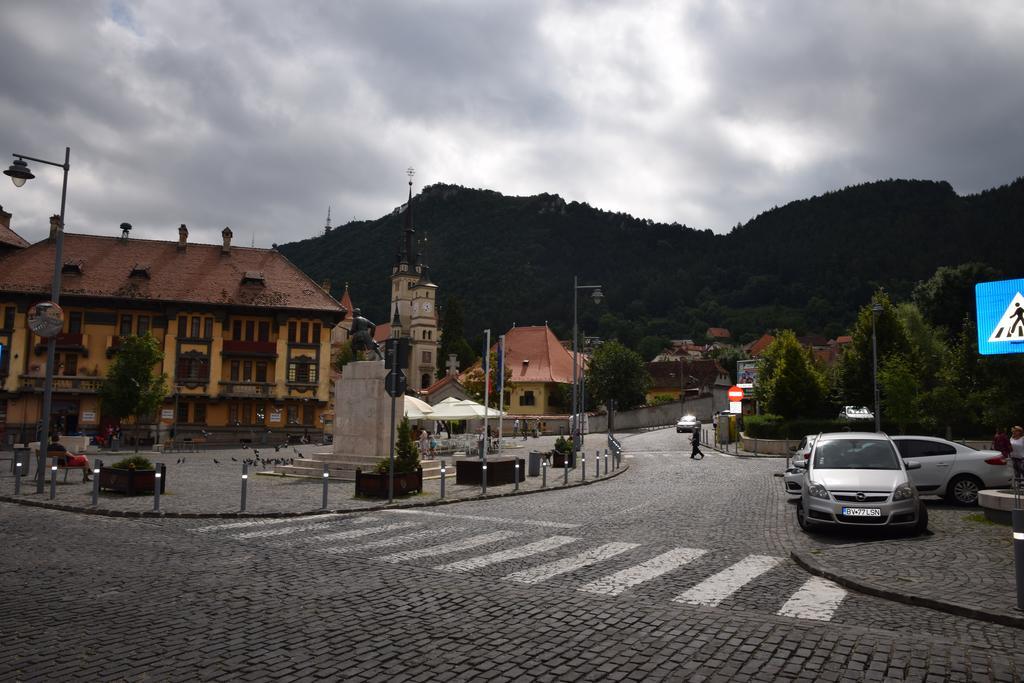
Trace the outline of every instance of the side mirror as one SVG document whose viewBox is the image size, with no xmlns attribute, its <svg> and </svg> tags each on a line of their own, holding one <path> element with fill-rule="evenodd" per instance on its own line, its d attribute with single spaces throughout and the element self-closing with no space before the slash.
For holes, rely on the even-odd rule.
<svg viewBox="0 0 1024 683">
<path fill-rule="evenodd" d="M 792 466 L 797 468 L 804 469 L 807 467 L 807 460 L 801 459 L 793 460 L 791 464 Z"/>
<path fill-rule="evenodd" d="M 921 468 L 921 463 L 917 461 L 913 460 L 905 460 L 905 465 L 907 470 L 915 470 Z"/>
</svg>

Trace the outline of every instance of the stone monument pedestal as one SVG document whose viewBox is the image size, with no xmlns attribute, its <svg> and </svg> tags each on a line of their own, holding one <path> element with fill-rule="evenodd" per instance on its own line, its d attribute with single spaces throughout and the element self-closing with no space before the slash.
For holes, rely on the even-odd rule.
<svg viewBox="0 0 1024 683">
<path fill-rule="evenodd" d="M 390 455 L 392 397 L 386 392 L 384 379 L 387 373 L 383 360 L 354 361 L 347 364 L 335 386 L 335 415 L 332 450 L 318 453 L 287 466 L 275 466 L 275 473 L 322 478 L 323 464 L 327 463 L 330 478 L 354 482 L 356 467 L 368 472 Z M 438 477 L 440 464 L 436 461 L 421 460 L 424 478 Z M 404 414 L 404 396 L 394 399 L 396 429 Z"/>
</svg>

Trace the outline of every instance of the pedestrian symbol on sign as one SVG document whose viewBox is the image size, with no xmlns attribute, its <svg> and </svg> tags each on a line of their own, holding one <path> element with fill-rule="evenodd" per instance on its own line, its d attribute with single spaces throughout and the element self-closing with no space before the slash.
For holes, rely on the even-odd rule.
<svg viewBox="0 0 1024 683">
<path fill-rule="evenodd" d="M 1017 292 L 989 336 L 988 342 L 1024 341 L 1024 295 Z"/>
</svg>

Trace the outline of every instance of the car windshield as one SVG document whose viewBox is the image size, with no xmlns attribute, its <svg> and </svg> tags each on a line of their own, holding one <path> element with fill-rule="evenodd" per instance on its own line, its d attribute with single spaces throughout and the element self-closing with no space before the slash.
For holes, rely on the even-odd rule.
<svg viewBox="0 0 1024 683">
<path fill-rule="evenodd" d="M 814 450 L 813 468 L 826 469 L 862 469 L 899 470 L 900 466 L 897 456 L 890 444 L 886 441 L 875 439 L 837 439 L 820 442 Z"/>
</svg>

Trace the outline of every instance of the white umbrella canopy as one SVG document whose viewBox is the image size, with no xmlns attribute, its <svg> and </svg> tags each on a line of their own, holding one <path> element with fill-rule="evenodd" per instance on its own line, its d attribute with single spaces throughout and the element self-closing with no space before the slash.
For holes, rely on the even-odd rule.
<svg viewBox="0 0 1024 683">
<path fill-rule="evenodd" d="M 411 420 L 430 419 L 435 419 L 433 414 L 435 409 L 427 403 L 414 397 L 406 395 L 404 398 L 404 416 Z"/>
<path fill-rule="evenodd" d="M 433 412 L 429 415 L 429 419 L 440 420 L 458 420 L 481 419 L 485 417 L 496 418 L 503 414 L 495 408 L 487 409 L 481 404 L 468 400 L 461 400 L 451 397 L 433 406 Z"/>
</svg>

